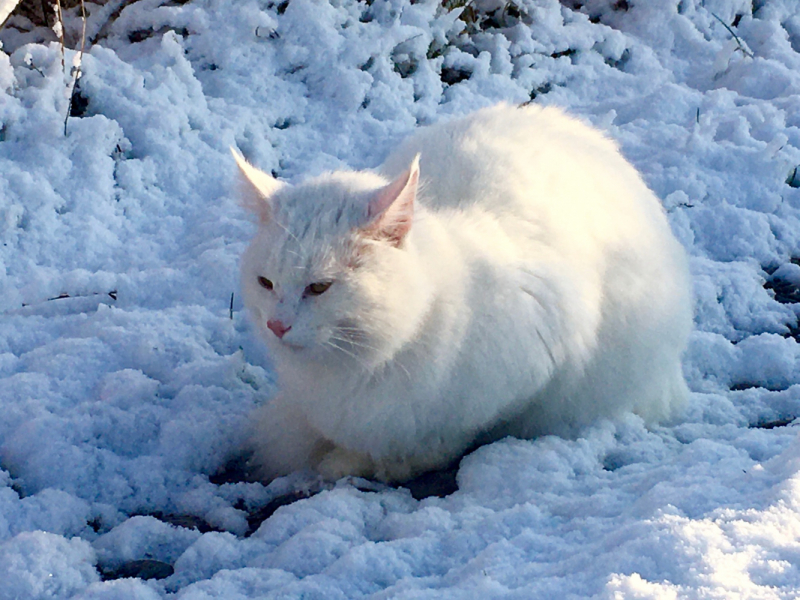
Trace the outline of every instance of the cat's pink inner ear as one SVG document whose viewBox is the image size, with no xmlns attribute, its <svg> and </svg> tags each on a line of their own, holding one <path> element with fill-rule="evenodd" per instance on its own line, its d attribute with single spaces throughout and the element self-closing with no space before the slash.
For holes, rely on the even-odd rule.
<svg viewBox="0 0 800 600">
<path fill-rule="evenodd" d="M 242 206 L 256 215 L 262 223 L 269 221 L 272 213 L 272 198 L 276 191 L 284 185 L 273 177 L 251 165 L 236 149 L 230 148 L 241 173 L 239 195 Z"/>
<path fill-rule="evenodd" d="M 397 245 L 403 240 L 409 231 L 413 222 L 414 206 L 417 194 L 419 179 L 419 154 L 413 160 L 408 170 L 392 182 L 378 191 L 368 205 L 367 225 L 364 229 L 370 235 L 388 240 Z"/>
</svg>

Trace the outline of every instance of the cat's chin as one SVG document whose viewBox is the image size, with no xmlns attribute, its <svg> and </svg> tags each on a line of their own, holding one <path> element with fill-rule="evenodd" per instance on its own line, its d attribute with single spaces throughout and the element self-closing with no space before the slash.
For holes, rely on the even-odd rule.
<svg viewBox="0 0 800 600">
<path fill-rule="evenodd" d="M 283 340 L 279 340 L 273 344 L 278 347 L 287 351 L 297 353 L 301 352 L 308 351 L 308 347 L 300 344 L 289 341 Z"/>
<path fill-rule="evenodd" d="M 329 355 L 319 344 L 304 344 L 283 340 L 275 340 L 270 346 L 276 354 L 281 356 L 284 360 L 317 363 L 329 361 Z"/>
</svg>

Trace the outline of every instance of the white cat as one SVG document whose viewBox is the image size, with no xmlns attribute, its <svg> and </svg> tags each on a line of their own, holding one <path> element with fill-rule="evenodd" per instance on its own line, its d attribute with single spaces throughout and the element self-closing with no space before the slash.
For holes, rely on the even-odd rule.
<svg viewBox="0 0 800 600">
<path fill-rule="evenodd" d="M 595 419 L 632 410 L 650 422 L 666 417 L 688 397 L 679 361 L 692 321 L 690 283 L 684 250 L 672 235 L 660 203 L 610 139 L 554 108 L 497 106 L 415 132 L 376 172 L 334 172 L 292 186 L 281 183 L 236 157 L 244 177 L 244 202 L 259 218 L 259 230 L 241 260 L 244 301 L 275 362 L 281 392 L 262 409 L 254 437 L 255 459 L 267 479 L 310 466 L 329 479 L 351 474 L 398 482 L 449 463 L 474 444 L 512 435 L 526 438 L 549 433 L 569 435 Z"/>
</svg>

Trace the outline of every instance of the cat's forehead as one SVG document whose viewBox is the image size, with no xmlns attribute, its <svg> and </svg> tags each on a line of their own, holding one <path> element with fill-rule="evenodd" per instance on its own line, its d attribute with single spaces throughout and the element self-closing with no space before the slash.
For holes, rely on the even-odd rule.
<svg viewBox="0 0 800 600">
<path fill-rule="evenodd" d="M 316 240 L 300 239 L 279 228 L 269 226 L 261 228 L 251 242 L 248 252 L 250 265 L 261 274 L 283 286 L 299 285 L 304 286 L 312 279 L 335 276 L 348 261 L 349 251 L 344 243 L 323 244 Z"/>
<path fill-rule="evenodd" d="M 363 226 L 369 201 L 386 182 L 381 176 L 366 172 L 338 172 L 320 176 L 294 186 L 284 186 L 272 199 L 272 213 L 269 221 L 260 226 L 251 248 L 257 261 L 272 274 L 290 280 L 307 278 L 333 273 L 344 264 L 351 262 L 359 228 Z"/>
<path fill-rule="evenodd" d="M 286 186 L 275 196 L 273 205 L 274 217 L 286 228 L 287 233 L 299 239 L 318 239 L 331 241 L 337 236 L 345 234 L 362 223 L 366 215 L 369 201 L 379 189 L 386 184 L 386 180 L 376 174 L 369 172 L 333 172 L 316 177 L 294 186 Z"/>
</svg>

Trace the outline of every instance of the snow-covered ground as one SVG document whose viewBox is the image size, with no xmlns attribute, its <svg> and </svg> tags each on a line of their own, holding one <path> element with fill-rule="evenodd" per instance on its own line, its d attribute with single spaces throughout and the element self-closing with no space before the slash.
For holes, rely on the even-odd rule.
<svg viewBox="0 0 800 600">
<path fill-rule="evenodd" d="M 65 127 L 72 81 L 64 68 L 55 35 L 15 17 L 0 31 L 0 598 L 151 599 L 319 598 L 795 598 L 800 595 L 800 443 L 792 419 L 800 416 L 800 7 L 796 0 L 486 0 L 450 12 L 435 0 L 113 0 L 100 7 L 91 4 L 80 87 Z M 214 477 L 237 454 L 251 410 L 275 392 L 269 359 L 244 317 L 238 292 L 238 257 L 254 228 L 232 194 L 234 169 L 228 146 L 237 145 L 254 163 L 288 180 L 343 166 L 376 167 L 397 140 L 417 126 L 502 100 L 563 105 L 616 138 L 662 200 L 676 234 L 691 253 L 696 297 L 696 329 L 684 365 L 693 393 L 690 407 L 673 422 L 647 430 L 637 417 L 598 423 L 578 439 L 505 440 L 481 448 L 462 462 L 455 494 L 416 501 L 407 490 L 344 481 L 314 496 L 281 507 L 250 536 L 248 521 L 274 499 L 316 484 L 306 473 L 264 485 Z M 140 559 L 152 559 L 175 567 L 166 579 L 106 579 L 113 572 Z M 67 43 L 75 47 L 80 24 L 72 10 L 67 16 Z M 66 71 L 78 55 L 66 50 Z"/>
</svg>

